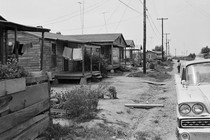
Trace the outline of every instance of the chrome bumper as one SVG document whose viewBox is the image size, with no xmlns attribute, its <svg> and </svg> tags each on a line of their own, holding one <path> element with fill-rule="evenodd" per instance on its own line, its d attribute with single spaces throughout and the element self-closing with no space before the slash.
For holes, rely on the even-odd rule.
<svg viewBox="0 0 210 140">
<path fill-rule="evenodd" d="M 184 128 L 178 128 L 177 126 L 177 133 L 176 131 L 178 139 L 181 140 L 210 140 L 210 128 L 186 128 L 182 129 Z M 184 139 L 183 136 L 184 135 L 189 135 L 189 139 Z"/>
</svg>

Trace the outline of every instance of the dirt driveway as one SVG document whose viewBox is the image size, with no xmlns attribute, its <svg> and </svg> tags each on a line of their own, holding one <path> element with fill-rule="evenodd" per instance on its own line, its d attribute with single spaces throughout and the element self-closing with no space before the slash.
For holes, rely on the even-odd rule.
<svg viewBox="0 0 210 140">
<path fill-rule="evenodd" d="M 100 99 L 98 108 L 100 110 L 98 114 L 96 119 L 90 121 L 81 125 L 91 128 L 96 128 L 102 124 L 112 127 L 119 133 L 124 133 L 118 135 L 124 135 L 121 137 L 112 137 L 112 139 L 121 140 L 175 140 L 176 116 L 176 95 L 174 77 L 174 70 L 170 74 L 172 75 L 171 78 L 163 82 L 166 85 L 157 85 L 145 83 L 145 81 L 149 79 L 137 77 L 126 77 L 126 74 L 122 76 L 113 76 L 102 81 L 102 84 L 111 85 L 116 87 L 117 91 L 117 95 L 118 99 L 109 99 L 109 97 L 104 99 Z M 163 104 L 165 107 L 158 107 L 150 109 L 133 108 L 125 107 L 125 104 L 132 104 L 138 103 L 159 104 Z M 57 90 L 61 90 L 61 88 L 72 88 L 68 86 L 64 85 L 60 88 L 57 87 Z"/>
</svg>

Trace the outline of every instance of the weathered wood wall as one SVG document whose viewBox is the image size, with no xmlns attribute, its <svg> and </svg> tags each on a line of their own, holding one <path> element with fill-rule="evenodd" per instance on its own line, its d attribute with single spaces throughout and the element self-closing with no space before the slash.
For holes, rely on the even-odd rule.
<svg viewBox="0 0 210 140">
<path fill-rule="evenodd" d="M 13 139 L 18 140 L 30 140 L 34 139 L 42 133 L 48 126 L 50 122 L 49 118 L 50 102 L 50 89 L 48 79 L 45 75 L 41 77 L 31 78 L 26 78 L 26 89 L 21 91 L 8 94 L 4 95 L 1 94 L 0 99 L 0 139 L 3 140 L 9 140 Z"/>
<path fill-rule="evenodd" d="M 36 36 L 30 35 L 24 32 L 17 32 L 17 39 L 20 43 L 21 44 L 30 44 L 31 42 L 31 45 L 28 45 L 28 46 L 23 54 L 24 55 L 19 55 L 19 65 L 23 66 L 26 70 L 31 71 L 39 71 L 40 69 L 40 51 L 41 41 Z M 8 41 L 13 43 L 13 46 L 9 48 L 9 56 L 13 55 L 13 48 L 15 43 L 14 40 L 14 31 L 9 31 L 8 34 Z"/>
<path fill-rule="evenodd" d="M 45 39 L 44 42 L 43 69 L 44 73 L 45 71 L 49 71 L 53 73 L 51 74 L 59 73 L 63 71 L 64 71 L 64 59 L 62 55 L 65 45 L 66 47 L 77 48 L 79 44 L 75 43 L 68 43 L 65 41 L 56 40 L 50 39 Z M 38 71 L 40 70 L 41 62 L 40 58 L 41 48 L 41 39 L 37 36 L 34 35 L 27 32 L 18 32 L 17 34 L 17 38 L 21 45 L 22 44 L 32 43 L 32 46 L 27 48 L 24 54 L 23 55 L 19 55 L 19 64 L 29 71 Z M 56 65 L 55 67 L 51 67 L 53 66 L 52 57 L 52 44 L 56 44 Z M 14 40 L 14 32 L 10 31 L 8 36 L 9 40 L 10 41 Z M 68 69 L 71 73 L 73 70 L 73 61 L 69 60 L 69 64 Z M 10 54 L 12 53 L 13 49 L 10 48 Z"/>
</svg>

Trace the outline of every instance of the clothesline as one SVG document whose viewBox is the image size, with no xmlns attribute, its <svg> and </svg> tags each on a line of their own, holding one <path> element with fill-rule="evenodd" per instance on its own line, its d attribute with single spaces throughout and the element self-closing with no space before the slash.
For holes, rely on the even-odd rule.
<svg viewBox="0 0 210 140">
<path fill-rule="evenodd" d="M 62 55 L 65 59 L 74 60 L 82 60 L 83 59 L 82 54 L 82 49 L 80 48 L 72 48 L 64 47 L 64 50 Z"/>
</svg>

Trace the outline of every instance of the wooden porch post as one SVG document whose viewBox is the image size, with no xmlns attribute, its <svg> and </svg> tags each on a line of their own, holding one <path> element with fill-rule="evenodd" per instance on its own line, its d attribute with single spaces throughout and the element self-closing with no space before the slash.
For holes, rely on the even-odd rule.
<svg viewBox="0 0 210 140">
<path fill-rule="evenodd" d="M 42 32 L 42 38 L 41 43 L 41 47 L 40 52 L 41 50 L 41 55 L 40 58 L 41 56 L 40 64 L 41 62 L 40 70 L 43 70 L 43 59 L 44 51 L 43 53 L 44 49 L 44 32 Z"/>
<path fill-rule="evenodd" d="M 99 49 L 99 71 L 101 71 L 101 46 Z"/>
<path fill-rule="evenodd" d="M 17 42 L 17 28 L 15 28 L 15 42 L 14 46 L 15 50 L 15 54 L 17 61 L 19 61 L 18 57 L 18 53 Z"/>
<path fill-rule="evenodd" d="M 125 66 L 126 64 L 126 47 L 124 48 L 125 52 Z"/>
<path fill-rule="evenodd" d="M 92 46 L 90 49 L 91 57 L 91 58 L 90 62 L 91 60 L 90 69 L 92 75 L 92 70 L 93 64 L 92 66 L 93 61 L 92 59 L 93 57 L 93 56 L 92 52 L 93 54 L 92 50 Z"/>
<path fill-rule="evenodd" d="M 7 48 L 8 40 L 8 32 L 9 31 L 5 30 L 5 63 L 7 63 L 8 57 L 8 46 Z"/>
<path fill-rule="evenodd" d="M 113 43 L 111 46 L 111 64 L 113 67 Z"/>
<path fill-rule="evenodd" d="M 3 29 L 0 29 L 0 50 L 1 48 L 0 53 L 0 60 L 3 65 L 4 63 L 4 55 L 5 51 L 4 53 L 3 42 Z"/>
<path fill-rule="evenodd" d="M 84 54 L 85 48 L 84 50 L 84 46 L 83 44 L 81 50 L 82 48 L 82 74 L 84 78 L 85 74 L 85 61 L 84 58 L 85 60 Z"/>
<path fill-rule="evenodd" d="M 121 65 L 121 56 L 122 58 L 121 53 L 121 48 L 119 46 L 119 65 Z"/>
</svg>

